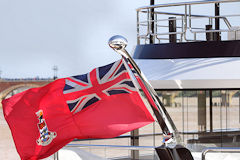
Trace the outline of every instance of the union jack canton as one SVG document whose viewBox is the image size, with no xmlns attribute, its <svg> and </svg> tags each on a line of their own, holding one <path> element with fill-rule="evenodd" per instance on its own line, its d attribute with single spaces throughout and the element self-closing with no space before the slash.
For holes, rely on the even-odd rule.
<svg viewBox="0 0 240 160">
<path fill-rule="evenodd" d="M 120 60 L 115 62 L 108 65 L 96 68 L 89 73 L 81 75 L 73 76 L 65 79 L 65 86 L 63 92 L 70 111 L 75 114 L 87 107 L 91 105 L 108 97 L 119 94 L 128 94 L 137 91 L 134 85 L 122 60 Z"/>
</svg>

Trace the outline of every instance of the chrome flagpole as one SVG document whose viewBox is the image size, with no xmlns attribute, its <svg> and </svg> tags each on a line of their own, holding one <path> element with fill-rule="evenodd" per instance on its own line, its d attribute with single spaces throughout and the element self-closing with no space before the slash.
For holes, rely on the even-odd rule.
<svg viewBox="0 0 240 160">
<path fill-rule="evenodd" d="M 166 146 L 171 145 L 181 144 L 181 140 L 175 125 L 172 120 L 161 101 L 160 100 L 157 94 L 153 88 L 139 68 L 135 62 L 126 50 L 125 48 L 127 45 L 127 41 L 124 37 L 117 35 L 110 38 L 108 43 L 111 48 L 122 56 L 122 57 L 127 64 L 131 64 L 134 70 L 142 83 L 146 89 L 148 93 L 144 92 L 144 93 L 148 98 L 147 93 L 151 97 L 153 101 L 157 108 L 154 107 L 151 103 L 149 99 L 147 98 L 155 115 L 162 130 L 165 138 L 164 143 Z"/>
</svg>

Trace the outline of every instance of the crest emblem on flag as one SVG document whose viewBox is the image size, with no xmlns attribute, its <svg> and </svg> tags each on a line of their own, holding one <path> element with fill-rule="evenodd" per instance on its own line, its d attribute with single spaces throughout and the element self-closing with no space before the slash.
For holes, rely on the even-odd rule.
<svg viewBox="0 0 240 160">
<path fill-rule="evenodd" d="M 53 132 L 49 131 L 46 123 L 45 119 L 43 119 L 43 112 L 42 110 L 38 110 L 40 111 L 36 112 L 37 117 L 38 115 L 39 123 L 37 125 L 40 133 L 40 137 L 38 138 L 36 142 L 37 142 L 38 146 L 39 145 L 45 146 L 51 143 L 53 139 L 57 136 L 56 132 Z"/>
</svg>

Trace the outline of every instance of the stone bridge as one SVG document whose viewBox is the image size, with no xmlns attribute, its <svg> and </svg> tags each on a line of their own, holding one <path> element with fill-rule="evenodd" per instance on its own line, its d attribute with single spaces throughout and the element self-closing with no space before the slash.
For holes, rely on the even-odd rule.
<svg viewBox="0 0 240 160">
<path fill-rule="evenodd" d="M 1 80 L 0 78 L 0 109 L 1 107 L 1 103 L 2 99 L 4 99 L 8 94 L 17 89 L 24 87 L 30 87 L 28 88 L 39 87 L 45 85 L 53 81 L 54 80 L 49 79 L 45 80 Z"/>
</svg>

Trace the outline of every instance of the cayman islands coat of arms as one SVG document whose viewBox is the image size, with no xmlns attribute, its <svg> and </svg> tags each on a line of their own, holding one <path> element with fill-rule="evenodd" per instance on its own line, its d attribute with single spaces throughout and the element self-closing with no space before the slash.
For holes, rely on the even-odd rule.
<svg viewBox="0 0 240 160">
<path fill-rule="evenodd" d="M 38 145 L 45 146 L 51 143 L 53 139 L 57 136 L 56 132 L 53 132 L 49 131 L 45 120 L 43 117 L 43 112 L 42 110 L 38 110 L 40 111 L 36 112 L 36 114 L 39 120 L 39 123 L 37 125 L 40 133 L 40 137 L 38 138 L 36 142 L 37 142 Z"/>
</svg>

